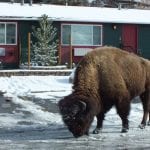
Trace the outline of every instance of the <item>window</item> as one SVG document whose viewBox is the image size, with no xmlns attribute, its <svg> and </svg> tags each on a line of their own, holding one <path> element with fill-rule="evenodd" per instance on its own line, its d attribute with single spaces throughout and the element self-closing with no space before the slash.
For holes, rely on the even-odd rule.
<svg viewBox="0 0 150 150">
<path fill-rule="evenodd" d="M 85 45 L 89 44 L 92 45 L 92 30 L 91 26 L 77 25 L 72 25 L 72 33 L 71 31 L 72 37 L 72 43 L 75 45 Z"/>
<path fill-rule="evenodd" d="M 5 24 L 0 24 L 0 43 L 3 44 L 5 43 Z"/>
<path fill-rule="evenodd" d="M 16 23 L 0 23 L 0 44 L 2 44 L 6 45 L 7 43 L 7 45 L 12 44 L 12 45 L 17 43 L 17 34 L 16 30 L 17 32 L 17 27 Z"/>
<path fill-rule="evenodd" d="M 65 44 L 70 44 L 71 36 L 70 37 L 71 30 L 71 26 L 69 25 L 65 25 L 64 27 L 63 25 L 62 36 L 63 34 L 62 43 Z"/>
<path fill-rule="evenodd" d="M 100 25 L 90 25 L 74 24 L 63 24 L 62 27 L 62 44 L 65 45 L 70 45 L 68 44 L 77 45 L 81 45 L 92 46 L 96 45 L 94 46 L 102 45 L 102 26 Z"/>
</svg>

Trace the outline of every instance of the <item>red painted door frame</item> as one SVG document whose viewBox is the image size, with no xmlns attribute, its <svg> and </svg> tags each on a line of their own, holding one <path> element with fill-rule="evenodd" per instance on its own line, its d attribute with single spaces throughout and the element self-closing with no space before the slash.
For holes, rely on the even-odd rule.
<svg viewBox="0 0 150 150">
<path fill-rule="evenodd" d="M 135 53 L 137 53 L 137 26 L 135 25 L 126 24 L 122 26 L 122 48 L 127 51 Z"/>
</svg>

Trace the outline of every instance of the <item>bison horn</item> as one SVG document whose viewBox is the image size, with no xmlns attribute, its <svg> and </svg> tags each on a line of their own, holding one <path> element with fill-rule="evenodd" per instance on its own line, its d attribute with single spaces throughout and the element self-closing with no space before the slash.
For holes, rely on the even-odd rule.
<svg viewBox="0 0 150 150">
<path fill-rule="evenodd" d="M 74 105 L 73 112 L 73 116 L 77 114 L 80 110 L 79 106 L 78 105 Z"/>
<path fill-rule="evenodd" d="M 79 101 L 81 105 L 82 109 L 82 111 L 86 110 L 86 103 L 82 101 Z"/>
</svg>

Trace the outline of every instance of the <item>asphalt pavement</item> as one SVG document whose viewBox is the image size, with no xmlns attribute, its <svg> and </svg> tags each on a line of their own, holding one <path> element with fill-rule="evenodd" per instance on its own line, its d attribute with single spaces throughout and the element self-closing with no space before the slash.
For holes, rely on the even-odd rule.
<svg viewBox="0 0 150 150">
<path fill-rule="evenodd" d="M 12 128 L 6 127 L 0 127 L 0 150 L 82 150 L 131 150 L 150 150 L 150 131 L 148 126 L 145 130 L 141 130 L 137 128 L 138 125 L 130 128 L 129 133 L 124 134 L 120 133 L 120 125 L 113 124 L 113 122 L 111 126 L 105 126 L 101 134 L 95 135 L 92 134 L 92 128 L 89 136 L 84 136 L 80 138 L 74 138 L 70 132 L 68 132 L 67 128 L 62 125 L 50 124 L 46 126 L 34 127 L 33 124 L 25 121 L 26 122 L 18 122 L 18 125 Z M 4 98 L 1 93 L 0 100 L 1 101 L 0 108 L 0 114 L 13 114 L 15 110 L 19 111 L 22 106 L 17 104 L 14 104 L 11 100 L 11 98 Z M 54 113 L 58 113 L 58 109 L 57 104 L 50 102 L 46 100 L 37 99 L 30 97 L 21 97 L 25 100 L 27 99 L 43 107 L 47 111 Z M 29 114 L 30 116 L 30 112 L 26 111 L 22 112 L 26 118 Z M 94 128 L 94 126 L 91 127 Z"/>
</svg>

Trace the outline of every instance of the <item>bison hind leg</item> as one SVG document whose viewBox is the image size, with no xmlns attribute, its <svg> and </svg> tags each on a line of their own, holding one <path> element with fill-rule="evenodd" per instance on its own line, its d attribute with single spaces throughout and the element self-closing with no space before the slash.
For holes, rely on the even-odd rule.
<svg viewBox="0 0 150 150">
<path fill-rule="evenodd" d="M 148 125 L 150 125 L 150 107 L 149 109 L 150 105 L 150 91 L 148 90 L 146 91 L 142 94 L 140 96 L 142 102 L 143 108 L 143 118 L 140 125 L 138 126 L 142 129 L 144 129 L 146 125 L 146 123 Z M 148 124 L 147 123 L 147 121 L 149 115 L 149 119 Z"/>
<path fill-rule="evenodd" d="M 144 129 L 146 125 L 147 124 L 142 124 L 142 122 L 139 126 L 140 129 Z"/>
</svg>

